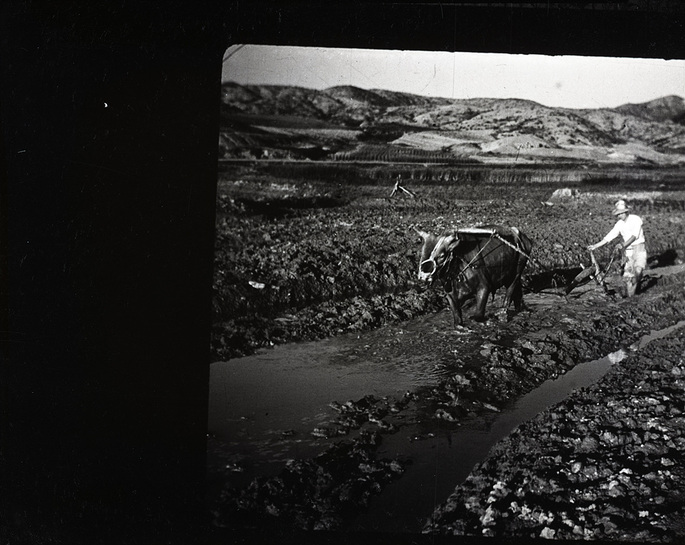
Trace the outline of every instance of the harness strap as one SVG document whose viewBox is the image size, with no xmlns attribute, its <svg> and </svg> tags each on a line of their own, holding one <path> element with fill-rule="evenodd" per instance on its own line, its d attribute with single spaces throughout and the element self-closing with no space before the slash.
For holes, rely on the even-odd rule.
<svg viewBox="0 0 685 545">
<path fill-rule="evenodd" d="M 502 242 L 516 251 L 528 259 L 533 263 L 537 265 L 538 267 L 543 268 L 541 264 L 531 256 L 527 254 L 521 250 L 520 246 L 515 246 L 506 240 L 497 233 L 493 232 L 492 236 L 498 238 Z M 517 234 L 517 240 L 518 238 L 518 232 Z"/>
<path fill-rule="evenodd" d="M 474 256 L 459 273 L 458 276 L 459 277 L 468 269 L 469 269 L 476 260 L 480 255 L 486 248 L 492 239 L 492 236 L 488 241 Z"/>
<path fill-rule="evenodd" d="M 506 240 L 496 232 L 492 230 L 489 240 L 459 272 L 457 276 L 458 277 L 462 276 L 465 271 L 469 269 L 472 265 L 485 250 L 493 238 L 496 238 L 506 245 L 541 267 L 541 265 L 530 256 L 521 250 L 520 246 L 515 246 Z M 449 266 L 454 256 L 454 252 L 451 252 L 448 258 L 440 268 L 442 270 Z M 515 233 L 517 237 L 517 240 L 520 240 L 516 229 Z"/>
<path fill-rule="evenodd" d="M 459 272 L 457 275 L 457 278 L 461 277 L 466 270 L 468 270 L 477 259 L 484 251 L 487 247 L 492 237 L 488 241 L 474 256 Z M 450 252 L 449 258 L 445 262 L 440 268 L 442 270 L 449 267 L 454 256 L 454 252 Z"/>
</svg>

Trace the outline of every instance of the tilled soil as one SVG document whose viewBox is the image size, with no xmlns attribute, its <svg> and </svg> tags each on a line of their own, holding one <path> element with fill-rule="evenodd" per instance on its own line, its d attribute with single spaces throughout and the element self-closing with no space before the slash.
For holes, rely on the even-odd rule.
<svg viewBox="0 0 685 545">
<path fill-rule="evenodd" d="M 680 330 L 670 336 L 657 340 L 618 364 L 598 383 L 580 391 L 521 426 L 493 449 L 488 457 L 435 513 L 425 531 L 453 535 L 502 536 L 523 538 L 586 539 L 662 542 L 678 542 L 685 537 L 685 471 L 681 462 L 685 446 L 685 333 Z"/>
<path fill-rule="evenodd" d="M 326 452 L 312 460 L 293 460 L 277 477 L 257 478 L 246 489 L 225 489 L 215 511 L 217 525 L 254 531 L 317 530 L 341 530 L 368 507 L 372 497 L 380 493 L 390 481 L 400 478 L 410 460 L 379 458 L 376 454 L 385 436 L 402 430 L 410 422 L 419 423 L 428 431 L 437 421 L 442 429 L 500 410 L 500 406 L 584 361 L 589 361 L 633 344 L 651 331 L 665 328 L 685 319 L 685 294 L 682 270 L 660 278 L 635 299 L 625 299 L 590 283 L 540 309 L 533 294 L 526 310 L 507 319 L 493 307 L 486 324 L 472 324 L 455 334 L 449 327 L 422 337 L 414 343 L 385 347 L 390 357 L 393 350 L 415 351 L 417 355 L 432 347 L 451 371 L 437 386 L 415 390 L 398 399 L 366 397 L 333 406 L 340 416 L 325 426 L 312 430 L 312 434 L 332 441 Z M 673 485 L 677 490 L 678 482 L 670 481 L 680 444 L 671 428 L 644 430 L 644 422 L 663 427 L 665 417 L 677 416 L 663 398 L 664 394 L 677 405 L 677 382 L 662 383 L 665 376 L 655 375 L 649 381 L 658 392 L 645 391 L 649 401 L 636 405 L 627 387 L 643 382 L 644 366 L 633 358 L 616 381 L 592 389 L 597 392 L 581 404 L 584 393 L 573 395 L 569 407 L 520 427 L 453 496 L 435 515 L 425 531 L 463 535 L 482 535 L 564 537 L 621 537 L 624 532 L 614 504 L 622 505 L 622 517 L 633 511 L 625 467 L 637 475 L 649 475 L 651 491 Z M 644 528 L 652 528 L 649 538 L 663 538 L 663 510 L 644 509 L 636 521 L 639 530 L 628 536 L 645 537 Z M 575 503 L 584 508 L 575 515 L 547 517 L 549 513 L 573 513 Z M 657 438 L 665 444 L 651 452 Z M 635 448 L 627 449 L 624 431 Z M 675 501 L 665 494 L 662 503 Z M 614 498 L 610 506 L 603 497 Z M 605 456 L 611 446 L 612 457 Z M 644 472 L 637 467 L 644 462 Z"/>
<path fill-rule="evenodd" d="M 661 201 L 645 190 L 616 193 L 612 186 L 588 185 L 574 197 L 556 202 L 546 201 L 556 186 L 523 182 L 515 187 L 495 184 L 427 184 L 414 186 L 419 198 L 389 199 L 382 185 L 282 183 L 248 179 L 220 181 L 217 211 L 214 293 L 213 362 L 249 355 L 259 348 L 373 329 L 389 323 L 398 323 L 444 307 L 445 302 L 440 290 L 429 289 L 417 280 L 420 239 L 414 228 L 437 234 L 486 223 L 518 227 L 534 241 L 532 256 L 522 278 L 531 291 L 573 278 L 589 260 L 586 246 L 599 240 L 614 224 L 610 211 L 616 198 L 623 197 L 644 218 L 651 266 L 674 265 L 683 249 L 685 193 L 659 191 Z M 596 252 L 602 266 L 607 264 L 613 247 L 606 246 Z"/>
<path fill-rule="evenodd" d="M 291 531 L 345 531 L 392 480 L 401 479 L 411 460 L 378 456 L 386 437 L 408 429 L 447 429 L 480 419 L 574 366 L 631 346 L 651 331 L 666 328 L 685 319 L 685 274 L 682 269 L 683 201 L 679 184 L 672 196 L 661 191 L 654 199 L 641 179 L 626 197 L 609 186 L 588 182 L 571 201 L 547 202 L 551 187 L 533 184 L 512 189 L 484 184 L 415 187 L 421 198 L 389 201 L 378 187 L 351 186 L 330 202 L 254 198 L 255 191 L 300 194 L 303 188 L 319 196 L 318 187 L 234 179 L 219 185 L 213 350 L 215 360 L 231 359 L 274 344 L 316 339 L 399 323 L 446 307 L 441 294 L 415 282 L 418 242 L 412 238 L 413 226 L 435 232 L 488 222 L 519 226 L 535 240 L 534 256 L 525 276 L 524 310 L 516 314 L 497 310 L 498 299 L 488 304 L 488 321 L 454 329 L 446 312 L 444 326 L 417 336 L 383 340 L 374 350 L 391 359 L 396 353 L 426 359 L 445 370 L 437 386 L 417 388 L 397 398 L 362 395 L 353 401 L 330 400 L 338 416 L 310 433 L 330 445 L 317 458 L 292 460 L 279 475 L 255 478 L 249 485 L 237 488 L 226 486 L 213 503 L 214 524 L 232 529 L 282 536 Z M 439 536 L 452 535 L 667 541 L 682 538 L 683 509 L 678 505 L 685 491 L 678 462 L 682 447 L 682 383 L 684 338 L 682 332 L 648 345 L 619 364 L 596 386 L 583 390 L 519 428 L 493 449 L 488 457 L 426 523 L 424 531 Z M 614 222 L 607 212 L 618 195 L 626 198 L 646 220 L 651 270 L 638 297 L 623 300 L 617 263 L 609 276 L 609 290 L 589 282 L 564 297 L 563 287 L 587 259 L 586 244 L 598 241 Z"/>
</svg>

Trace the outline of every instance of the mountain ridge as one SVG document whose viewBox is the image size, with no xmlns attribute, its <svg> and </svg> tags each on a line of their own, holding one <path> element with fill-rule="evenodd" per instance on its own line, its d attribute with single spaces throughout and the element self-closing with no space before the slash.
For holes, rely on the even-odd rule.
<svg viewBox="0 0 685 545">
<path fill-rule="evenodd" d="M 364 160 L 370 145 L 376 151 L 385 145 L 387 152 L 382 154 L 388 160 L 399 160 L 411 150 L 414 161 L 418 151 L 440 153 L 436 161 L 467 159 L 480 162 L 509 161 L 514 157 L 520 162 L 544 162 L 567 161 L 645 163 L 664 166 L 685 165 L 685 99 L 673 94 L 642 103 L 595 109 L 551 107 L 527 99 L 482 97 L 465 99 L 431 97 L 381 89 L 364 89 L 346 85 L 317 90 L 293 86 L 263 85 L 245 85 L 226 81 L 222 87 L 220 152 L 222 157 L 307 159 L 306 150 L 317 149 L 317 159 L 348 160 Z M 249 145 L 249 131 L 231 122 L 237 120 L 253 129 L 253 141 Z M 267 141 L 257 135 L 257 129 L 268 133 Z"/>
</svg>

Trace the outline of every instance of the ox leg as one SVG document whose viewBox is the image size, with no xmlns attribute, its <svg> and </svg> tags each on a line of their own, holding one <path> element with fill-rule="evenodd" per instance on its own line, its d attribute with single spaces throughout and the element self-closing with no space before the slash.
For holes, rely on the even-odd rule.
<svg viewBox="0 0 685 545">
<path fill-rule="evenodd" d="M 513 301 L 515 308 L 516 311 L 520 311 L 522 307 L 522 286 L 521 282 L 522 268 L 518 272 L 512 283 L 507 288 L 503 306 L 508 309 Z"/>
<path fill-rule="evenodd" d="M 512 302 L 513 302 L 517 311 L 520 307 L 520 300 L 522 296 L 520 282 L 514 280 L 507 288 L 505 296 L 503 303 L 503 307 L 507 309 L 511 306 Z"/>
<path fill-rule="evenodd" d="M 516 311 L 519 312 L 522 308 L 522 302 L 523 298 L 522 293 L 522 286 L 520 280 L 517 280 L 514 284 L 512 292 L 512 298 L 514 305 Z"/>
<path fill-rule="evenodd" d="M 523 298 L 522 277 L 523 271 L 526 267 L 527 261 L 523 260 L 518 268 L 517 275 L 515 279 L 513 284 L 512 295 L 512 299 L 514 303 L 515 309 L 517 312 L 521 310 L 523 306 Z"/>
<path fill-rule="evenodd" d="M 473 316 L 473 320 L 481 322 L 485 321 L 485 311 L 490 290 L 486 287 L 482 287 L 477 291 L 476 296 L 476 311 Z"/>
<path fill-rule="evenodd" d="M 463 324 L 463 318 L 461 310 L 461 302 L 458 297 L 454 290 L 451 292 L 447 292 L 446 297 L 448 301 L 452 314 L 453 318 L 453 322 L 454 328 Z"/>
</svg>

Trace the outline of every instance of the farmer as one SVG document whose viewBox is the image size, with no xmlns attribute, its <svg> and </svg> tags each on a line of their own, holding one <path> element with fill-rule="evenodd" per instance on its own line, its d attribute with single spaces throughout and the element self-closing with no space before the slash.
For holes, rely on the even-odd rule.
<svg viewBox="0 0 685 545">
<path fill-rule="evenodd" d="M 618 200 L 612 213 L 619 218 L 615 225 L 600 242 L 588 246 L 588 250 L 592 251 L 614 240 L 620 235 L 623 241 L 617 244 L 616 249 L 625 252 L 625 262 L 623 275 L 626 285 L 628 298 L 635 295 L 643 272 L 646 266 L 647 258 L 643 228 L 643 221 L 638 215 L 628 213 L 630 209 L 623 200 Z"/>
</svg>

